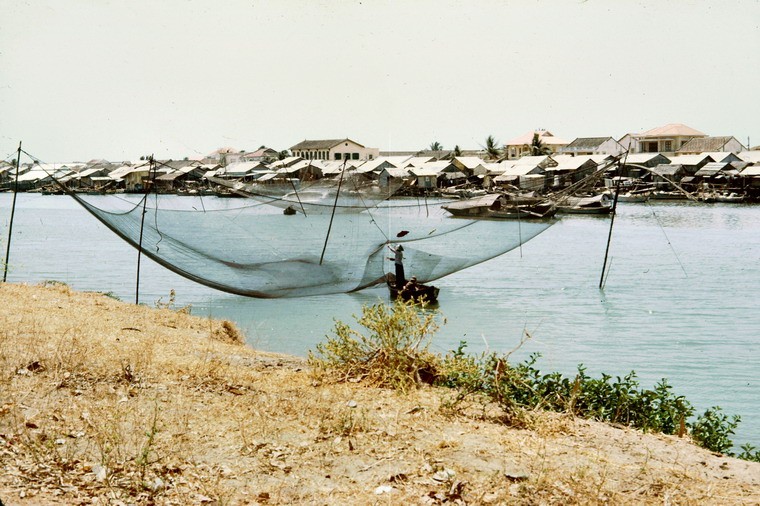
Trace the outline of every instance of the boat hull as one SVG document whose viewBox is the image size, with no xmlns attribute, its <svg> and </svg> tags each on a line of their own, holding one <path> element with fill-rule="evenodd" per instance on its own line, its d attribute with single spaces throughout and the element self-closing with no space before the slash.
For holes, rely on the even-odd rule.
<svg viewBox="0 0 760 506">
<path fill-rule="evenodd" d="M 386 281 L 389 291 L 391 300 L 401 300 L 405 302 L 409 302 L 429 304 L 437 304 L 440 290 L 438 287 L 431 285 L 419 284 L 415 293 L 410 293 L 396 287 L 394 275 L 389 273 L 386 277 Z"/>
</svg>

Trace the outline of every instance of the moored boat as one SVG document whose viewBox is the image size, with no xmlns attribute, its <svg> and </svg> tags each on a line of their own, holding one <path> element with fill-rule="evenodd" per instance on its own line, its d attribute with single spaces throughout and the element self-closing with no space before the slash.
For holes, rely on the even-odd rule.
<svg viewBox="0 0 760 506">
<path fill-rule="evenodd" d="M 618 202 L 645 202 L 649 200 L 651 196 L 652 192 L 650 191 L 637 192 L 635 191 L 630 191 L 626 192 L 621 192 L 618 196 Z"/>
<path fill-rule="evenodd" d="M 728 203 L 741 203 L 745 201 L 745 196 L 741 194 L 734 192 L 728 193 L 717 193 L 715 196 L 715 202 Z"/>
<path fill-rule="evenodd" d="M 556 212 L 556 206 L 549 200 L 536 197 L 517 196 L 506 194 L 499 194 L 495 193 L 450 203 L 441 207 L 457 217 L 493 218 L 502 219 L 536 219 L 551 218 Z"/>
<path fill-rule="evenodd" d="M 568 214 L 600 214 L 604 215 L 609 214 L 612 210 L 612 200 L 608 193 L 602 193 L 597 195 L 585 197 L 573 196 L 566 196 L 557 203 L 557 212 Z"/>
</svg>

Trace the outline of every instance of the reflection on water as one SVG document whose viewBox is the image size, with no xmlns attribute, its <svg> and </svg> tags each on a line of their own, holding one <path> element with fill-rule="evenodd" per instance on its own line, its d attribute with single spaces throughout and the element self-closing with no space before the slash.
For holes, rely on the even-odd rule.
<svg viewBox="0 0 760 506">
<path fill-rule="evenodd" d="M 592 375 L 603 371 L 617 377 L 635 369 L 644 388 L 666 377 L 677 393 L 685 395 L 700 411 L 716 404 L 743 417 L 735 441 L 760 446 L 760 380 L 757 365 L 760 360 L 760 314 L 754 306 L 760 275 L 755 266 L 760 258 L 760 207 L 724 204 L 696 205 L 685 201 L 651 204 L 620 204 L 615 223 L 604 291 L 598 288 L 610 220 L 592 216 L 570 216 L 514 251 L 440 280 L 440 310 L 447 322 L 434 337 L 433 348 L 441 352 L 455 348 L 461 340 L 467 341 L 470 352 L 514 350 L 526 330 L 532 337 L 513 357 L 519 361 L 534 352 L 541 352 L 540 368 L 572 374 L 582 362 Z M 19 195 L 10 260 L 9 280 L 31 282 L 54 278 L 77 289 L 111 292 L 126 301 L 134 301 L 136 252 L 66 197 Z M 335 318 L 352 324 L 364 305 L 387 299 L 386 290 L 374 289 L 353 294 L 266 300 L 232 296 L 192 283 L 143 258 L 140 301 L 151 305 L 175 288 L 178 305 L 192 304 L 194 314 L 230 319 L 238 323 L 254 347 L 303 355 L 333 330 Z M 4 252 L 11 195 L 0 195 Z"/>
</svg>

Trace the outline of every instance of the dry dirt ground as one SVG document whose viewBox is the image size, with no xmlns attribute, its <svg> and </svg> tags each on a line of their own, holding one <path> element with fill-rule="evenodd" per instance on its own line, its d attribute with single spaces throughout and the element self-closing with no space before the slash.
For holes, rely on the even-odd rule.
<svg viewBox="0 0 760 506">
<path fill-rule="evenodd" d="M 362 504 L 760 504 L 760 464 L 733 459 L 698 448 L 685 438 L 649 434 L 564 416 L 535 414 L 525 428 L 507 427 L 477 409 L 455 414 L 442 408 L 450 392 L 428 386 L 405 395 L 355 384 L 320 384 L 302 360 L 259 352 L 247 347 L 233 324 L 191 316 L 182 310 L 130 305 L 100 294 L 76 293 L 64 285 L 34 286 L 2 284 L 0 290 L 0 501 L 7 506 L 33 504 Z"/>
</svg>

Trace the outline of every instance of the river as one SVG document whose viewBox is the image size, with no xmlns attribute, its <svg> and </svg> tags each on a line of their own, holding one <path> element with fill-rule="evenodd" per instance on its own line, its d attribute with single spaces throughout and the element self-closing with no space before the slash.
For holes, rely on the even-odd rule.
<svg viewBox="0 0 760 506">
<path fill-rule="evenodd" d="M 540 351 L 539 368 L 572 375 L 580 363 L 595 377 L 603 372 L 620 377 L 635 369 L 642 386 L 649 388 L 666 377 L 676 393 L 686 396 L 699 412 L 717 404 L 728 414 L 739 414 L 742 419 L 733 441 L 760 446 L 760 312 L 756 307 L 760 273 L 760 206 L 654 201 L 650 204 L 620 203 L 615 221 L 604 290 L 598 288 L 610 220 L 593 216 L 566 216 L 542 234 L 509 253 L 436 281 L 441 290 L 439 310 L 445 322 L 433 338 L 432 350 L 443 353 L 466 341 L 470 352 L 514 350 L 527 332 L 531 337 L 512 356 L 514 362 Z M 19 193 L 14 219 L 8 271 L 8 282 L 61 281 L 78 290 L 109 292 L 127 302 L 134 302 L 137 252 L 67 197 Z M 193 314 L 236 321 L 253 347 L 303 356 L 333 330 L 335 319 L 352 324 L 364 305 L 388 299 L 385 289 L 366 290 L 361 293 L 285 299 L 254 299 L 226 294 L 185 279 L 142 257 L 139 301 L 145 303 L 168 302 L 170 289 L 176 292 L 175 306 L 191 305 Z M 7 243 L 12 194 L 0 194 L 3 253 Z"/>
</svg>

